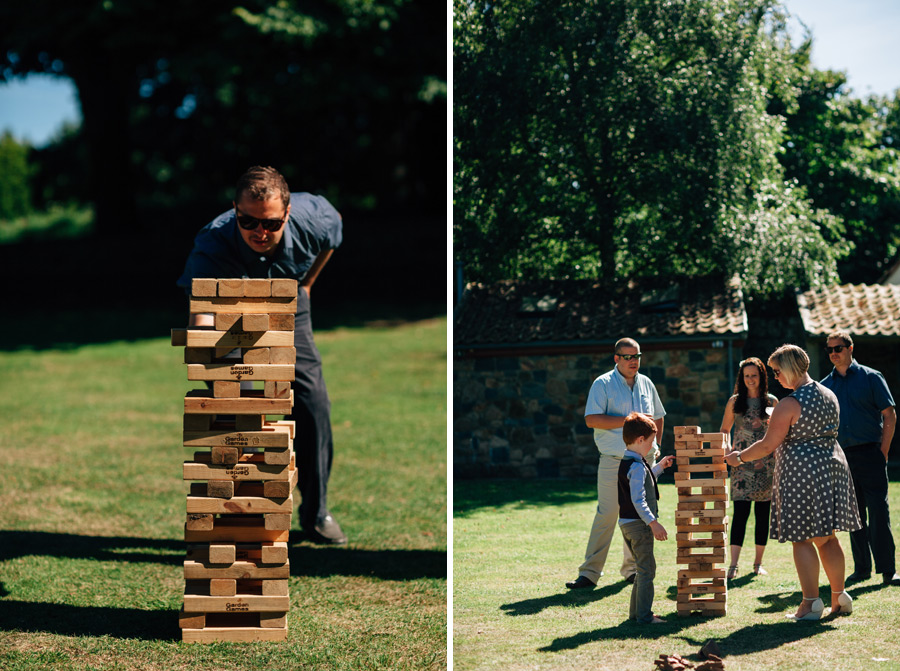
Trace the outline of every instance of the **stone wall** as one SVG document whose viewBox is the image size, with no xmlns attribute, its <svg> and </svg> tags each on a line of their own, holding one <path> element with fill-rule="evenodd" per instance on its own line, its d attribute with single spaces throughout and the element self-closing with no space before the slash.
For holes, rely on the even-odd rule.
<svg viewBox="0 0 900 671">
<path fill-rule="evenodd" d="M 585 426 L 583 417 L 587 393 L 593 380 L 614 367 L 612 352 L 592 354 L 567 354 L 482 357 L 457 357 L 454 362 L 453 407 L 454 476 L 461 478 L 490 477 L 595 477 L 598 458 L 592 431 Z M 705 431 L 718 431 L 724 407 L 731 392 L 728 349 L 697 345 L 697 349 L 643 350 L 641 371 L 654 382 L 667 413 L 662 448 L 665 454 L 673 450 L 672 426 L 697 425 Z M 732 367 L 736 367 L 742 353 L 737 346 L 732 353 Z"/>
</svg>

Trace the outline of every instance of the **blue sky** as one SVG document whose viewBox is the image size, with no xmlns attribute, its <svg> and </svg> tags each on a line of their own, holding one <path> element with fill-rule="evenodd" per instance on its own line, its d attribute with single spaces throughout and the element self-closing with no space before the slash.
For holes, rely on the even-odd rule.
<svg viewBox="0 0 900 671">
<path fill-rule="evenodd" d="M 896 47 L 897 35 L 900 30 L 900 2 L 895 0 L 786 0 L 786 7 L 810 28 L 814 37 L 813 60 L 816 67 L 847 71 L 849 83 L 855 95 L 864 96 L 872 93 L 889 95 L 900 86 L 900 70 Z M 60 128 L 64 121 L 80 121 L 76 91 L 69 80 L 46 76 L 34 76 L 27 79 L 0 84 L 0 132 L 9 129 L 18 140 L 26 140 L 37 146 L 45 145 Z"/>
</svg>

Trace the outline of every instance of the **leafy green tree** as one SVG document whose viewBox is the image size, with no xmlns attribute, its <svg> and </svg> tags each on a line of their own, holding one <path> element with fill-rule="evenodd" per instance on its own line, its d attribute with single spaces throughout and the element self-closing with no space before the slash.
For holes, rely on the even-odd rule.
<svg viewBox="0 0 900 671">
<path fill-rule="evenodd" d="M 841 281 L 853 283 L 875 282 L 896 256 L 900 247 L 900 155 L 895 145 L 900 135 L 900 98 L 875 96 L 862 99 L 852 96 L 844 73 L 814 70 L 809 61 L 810 39 L 796 51 L 796 62 L 801 75 L 796 103 L 787 116 L 786 150 L 779 156 L 787 174 L 804 187 L 815 206 L 829 211 L 844 220 L 845 232 L 841 239 L 834 242 L 849 252 L 838 265 Z"/>
<path fill-rule="evenodd" d="M 793 65 L 782 11 L 777 3 L 760 0 L 630 0 L 482 2 L 454 0 L 454 245 L 470 279 L 528 276 L 621 277 L 636 275 L 703 275 L 725 271 L 740 273 L 749 294 L 766 296 L 835 279 L 840 249 L 828 243 L 840 233 L 840 220 L 811 206 L 802 187 L 786 178 L 777 158 L 784 132 L 783 118 L 766 111 L 773 93 L 791 102 Z"/>
<path fill-rule="evenodd" d="M 17 218 L 27 215 L 31 210 L 30 168 L 28 159 L 29 147 L 18 142 L 7 130 L 0 138 L 0 189 L 0 220 Z"/>
</svg>

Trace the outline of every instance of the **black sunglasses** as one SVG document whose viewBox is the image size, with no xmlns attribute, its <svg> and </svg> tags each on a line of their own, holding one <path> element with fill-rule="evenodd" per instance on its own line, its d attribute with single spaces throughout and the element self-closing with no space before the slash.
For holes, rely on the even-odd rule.
<svg viewBox="0 0 900 671">
<path fill-rule="evenodd" d="M 284 223 L 286 215 L 279 219 L 259 219 L 243 214 L 235 207 L 236 216 L 238 224 L 243 230 L 254 230 L 261 225 L 263 229 L 269 232 L 274 232 L 280 229 Z"/>
<path fill-rule="evenodd" d="M 842 346 L 838 346 L 830 347 L 826 346 L 825 349 L 826 353 L 830 354 L 834 352 L 835 353 L 840 353 L 849 346 L 844 345 L 840 345 Z"/>
<path fill-rule="evenodd" d="M 642 356 L 640 352 L 636 354 L 622 354 L 616 355 L 623 359 L 627 361 L 634 359 L 640 360 L 641 356 Z"/>
</svg>

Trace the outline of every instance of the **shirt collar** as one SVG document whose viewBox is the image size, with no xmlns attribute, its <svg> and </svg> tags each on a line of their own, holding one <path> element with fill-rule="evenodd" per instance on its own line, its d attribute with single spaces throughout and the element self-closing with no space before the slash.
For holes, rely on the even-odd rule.
<svg viewBox="0 0 900 671">
<path fill-rule="evenodd" d="M 851 363 L 843 376 L 837 371 L 836 367 L 834 367 L 832 373 L 832 377 L 838 378 L 841 377 L 845 377 L 852 373 L 856 373 L 861 370 L 861 366 L 857 363 L 855 359 L 851 359 Z"/>
</svg>

